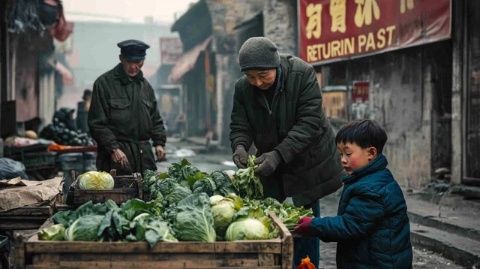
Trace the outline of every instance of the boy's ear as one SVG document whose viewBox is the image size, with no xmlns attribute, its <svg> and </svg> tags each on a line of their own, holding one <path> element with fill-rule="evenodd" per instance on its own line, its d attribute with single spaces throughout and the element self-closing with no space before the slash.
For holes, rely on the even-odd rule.
<svg viewBox="0 0 480 269">
<path fill-rule="evenodd" d="M 368 150 L 368 154 L 369 152 L 368 157 L 369 161 L 370 161 L 376 158 L 377 154 L 378 153 L 376 148 L 374 147 L 369 147 Z"/>
</svg>

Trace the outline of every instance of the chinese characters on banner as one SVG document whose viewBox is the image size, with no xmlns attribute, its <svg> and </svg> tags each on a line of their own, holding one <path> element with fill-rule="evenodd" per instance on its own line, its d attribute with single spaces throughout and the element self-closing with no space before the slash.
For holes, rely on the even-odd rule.
<svg viewBox="0 0 480 269">
<path fill-rule="evenodd" d="M 301 58 L 312 64 L 324 63 L 367 54 L 378 53 L 406 47 L 428 43 L 450 38 L 451 34 L 451 0 L 298 0 L 299 24 L 299 53 Z"/>
</svg>

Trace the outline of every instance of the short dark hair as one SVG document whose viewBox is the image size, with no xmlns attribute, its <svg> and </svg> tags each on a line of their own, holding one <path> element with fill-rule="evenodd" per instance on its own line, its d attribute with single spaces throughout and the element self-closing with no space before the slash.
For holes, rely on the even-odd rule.
<svg viewBox="0 0 480 269">
<path fill-rule="evenodd" d="M 385 130 L 376 122 L 372 120 L 357 120 L 349 123 L 343 126 L 338 132 L 335 140 L 337 144 L 342 143 L 354 143 L 363 148 L 371 147 L 372 146 L 377 149 L 378 153 L 382 153 L 383 148 L 387 140 L 387 135 Z"/>
</svg>

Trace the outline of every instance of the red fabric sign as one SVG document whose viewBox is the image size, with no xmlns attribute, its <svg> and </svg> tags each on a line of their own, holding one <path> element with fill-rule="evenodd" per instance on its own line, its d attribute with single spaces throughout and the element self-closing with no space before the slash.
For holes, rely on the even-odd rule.
<svg viewBox="0 0 480 269">
<path fill-rule="evenodd" d="M 359 101 L 363 102 L 367 102 L 369 99 L 369 86 L 370 86 L 368 81 L 354 81 L 352 87 L 352 100 L 355 102 Z"/>
<path fill-rule="evenodd" d="M 299 26 L 299 54 L 301 58 L 312 64 L 324 63 L 393 50 L 437 41 L 450 38 L 451 34 L 451 0 L 298 0 Z"/>
</svg>

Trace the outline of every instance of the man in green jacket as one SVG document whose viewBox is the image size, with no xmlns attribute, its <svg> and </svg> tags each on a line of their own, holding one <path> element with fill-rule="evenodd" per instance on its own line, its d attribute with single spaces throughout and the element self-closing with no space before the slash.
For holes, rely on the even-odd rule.
<svg viewBox="0 0 480 269">
<path fill-rule="evenodd" d="M 276 45 L 266 37 L 254 37 L 247 40 L 239 50 L 239 63 L 241 70 L 245 75 L 235 83 L 234 103 L 231 116 L 230 137 L 234 161 L 238 168 L 246 167 L 249 149 L 253 143 L 257 150 L 256 168 L 255 173 L 259 175 L 263 185 L 265 195 L 282 201 L 287 197 L 292 197 L 294 204 L 312 208 L 316 216 L 320 216 L 319 199 L 334 192 L 341 187 L 341 178 L 344 174 L 336 147 L 332 128 L 322 109 L 321 93 L 313 67 L 297 57 L 286 55 L 279 55 Z M 318 267 L 319 264 L 319 239 L 295 240 L 294 264 L 298 264 L 307 254 Z"/>
<path fill-rule="evenodd" d="M 88 122 L 91 134 L 98 144 L 97 169 L 101 171 L 109 171 L 116 168 L 118 174 L 130 174 L 134 172 L 143 172 L 147 169 L 156 170 L 155 160 L 150 139 L 153 143 L 157 159 L 161 161 L 165 156 L 164 148 L 166 140 L 164 125 L 158 110 L 154 92 L 151 86 L 143 76 L 141 69 L 143 65 L 148 45 L 138 40 L 127 40 L 117 44 L 121 51 L 119 56 L 120 62 L 116 67 L 100 76 L 94 83 L 92 100 L 88 118 Z"/>
</svg>

